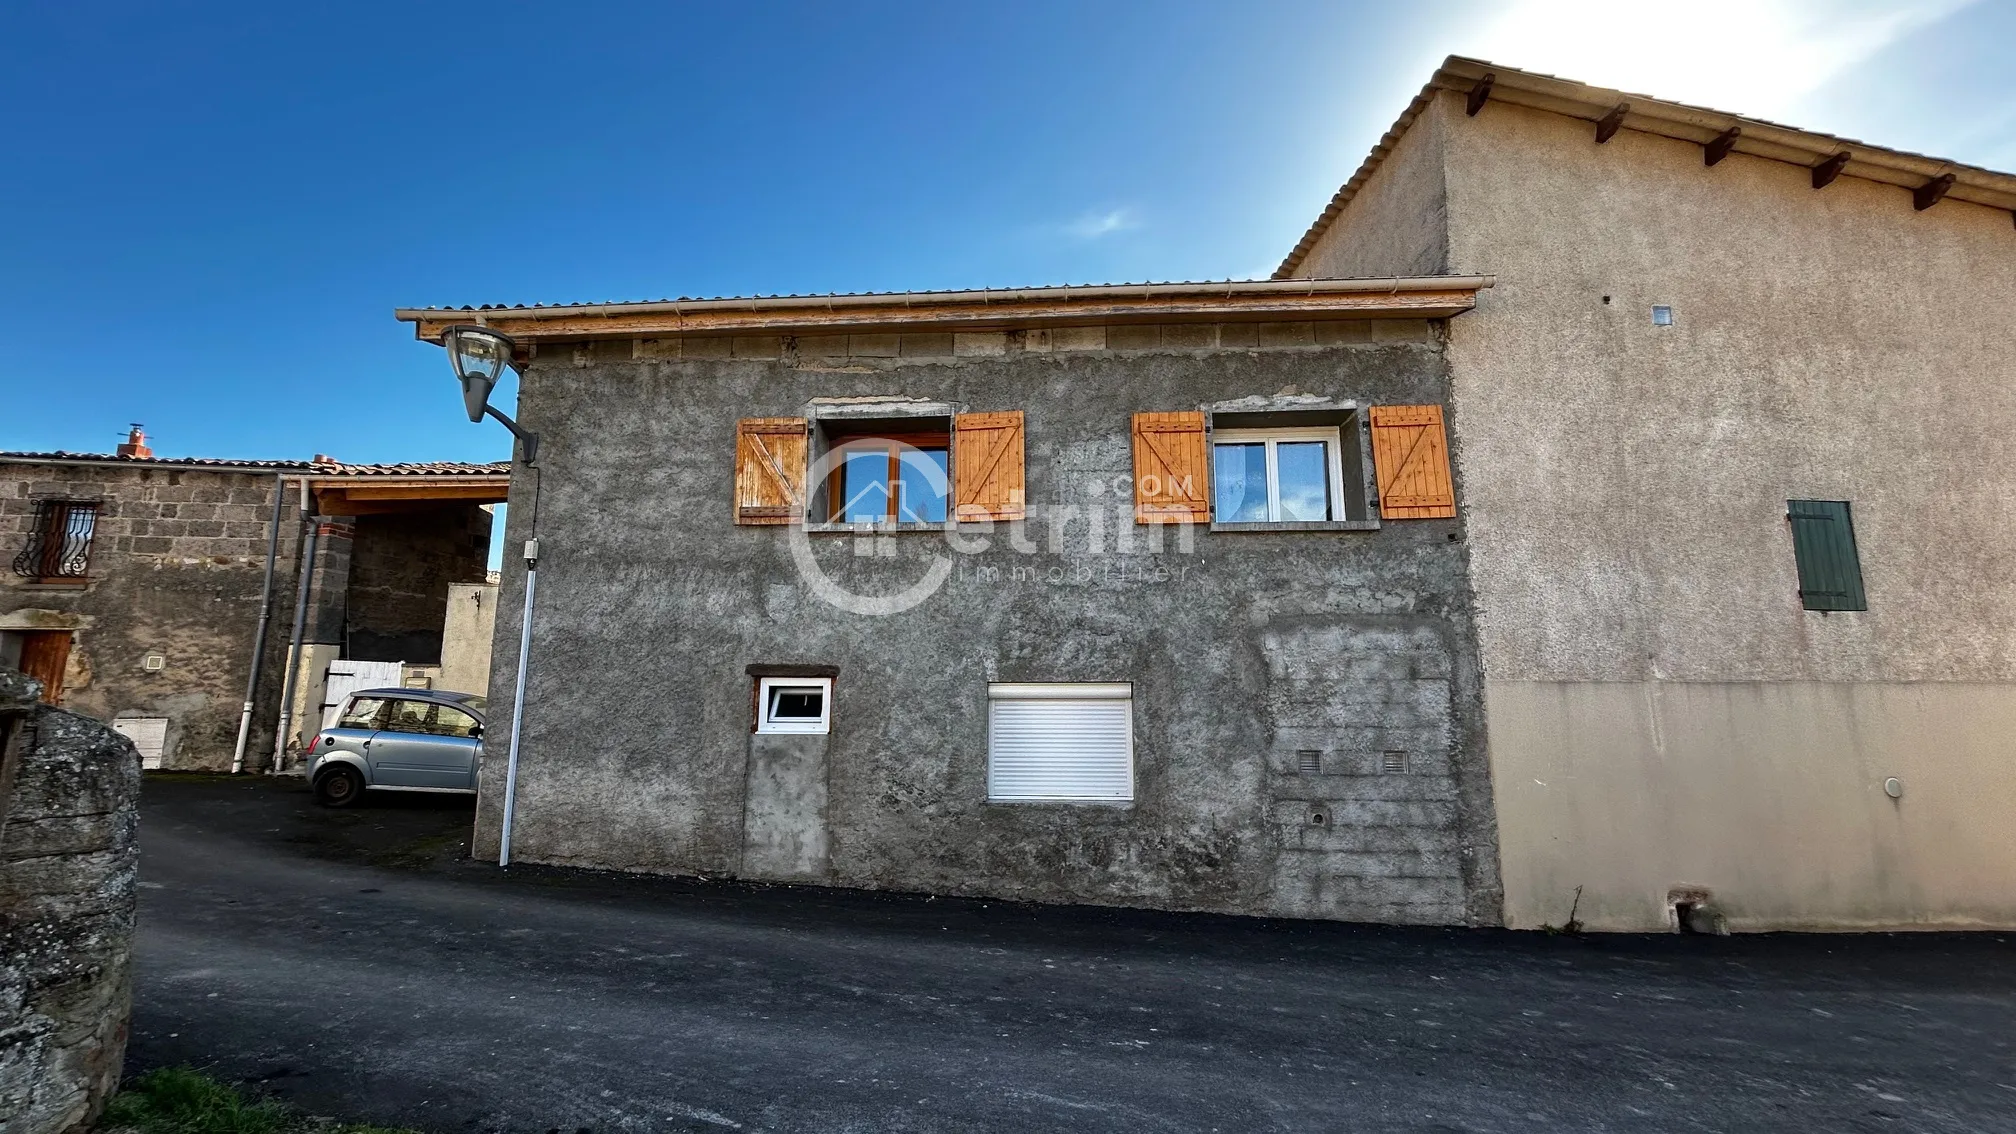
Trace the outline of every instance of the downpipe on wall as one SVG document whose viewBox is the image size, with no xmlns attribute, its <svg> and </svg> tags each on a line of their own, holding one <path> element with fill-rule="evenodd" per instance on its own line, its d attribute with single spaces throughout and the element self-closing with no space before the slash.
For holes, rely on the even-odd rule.
<svg viewBox="0 0 2016 1134">
<path fill-rule="evenodd" d="M 270 524 L 268 553 L 266 559 L 261 601 L 252 652 L 250 671 L 232 760 L 231 773 L 235 775 L 243 772 L 245 756 L 263 662 L 263 653 L 270 620 L 280 527 L 286 496 L 285 474 L 275 474 L 274 505 Z"/>
<path fill-rule="evenodd" d="M 306 507 L 307 483 L 303 480 L 304 506 L 303 510 L 304 534 L 300 544 L 299 582 L 296 606 L 286 659 L 288 667 L 283 684 L 281 706 L 269 774 L 278 774 L 284 754 L 288 729 L 292 720 L 292 705 L 301 666 L 300 654 L 320 526 L 310 507 Z"/>
<path fill-rule="evenodd" d="M 538 541 L 536 537 L 527 540 L 523 552 L 526 563 L 526 581 L 513 703 L 510 743 L 508 749 L 501 829 L 499 866 L 508 868 L 515 809 L 515 792 L 527 682 L 527 670 L 532 630 L 537 575 Z"/>
</svg>

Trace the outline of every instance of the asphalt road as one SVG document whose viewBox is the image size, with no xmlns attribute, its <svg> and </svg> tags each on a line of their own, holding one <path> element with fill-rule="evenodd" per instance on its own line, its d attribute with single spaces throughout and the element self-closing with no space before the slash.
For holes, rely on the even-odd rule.
<svg viewBox="0 0 2016 1134">
<path fill-rule="evenodd" d="M 2007 936 L 1597 937 L 1397 929 L 1015 905 L 485 866 L 466 861 L 467 801 L 402 796 L 343 813 L 318 810 L 296 783 L 165 777 L 145 786 L 139 976 L 129 1071 L 185 1062 L 256 1084 L 313 1112 L 443 1132 L 467 1130 L 1031 1131 L 2016 1130 L 2016 955 Z"/>
</svg>

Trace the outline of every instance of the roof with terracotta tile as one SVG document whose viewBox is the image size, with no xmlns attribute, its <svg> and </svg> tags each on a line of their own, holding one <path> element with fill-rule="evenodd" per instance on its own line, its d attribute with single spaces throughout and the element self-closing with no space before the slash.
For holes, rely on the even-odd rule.
<svg viewBox="0 0 2016 1134">
<path fill-rule="evenodd" d="M 57 450 L 44 452 L 26 451 L 0 451 L 0 462 L 39 463 L 76 463 L 179 468 L 201 468 L 225 471 L 268 471 L 316 476 L 360 477 L 383 476 L 486 476 L 509 475 L 511 462 L 412 462 L 381 464 L 361 464 L 333 461 L 244 460 L 196 457 L 132 457 L 101 453 L 81 453 Z"/>
</svg>

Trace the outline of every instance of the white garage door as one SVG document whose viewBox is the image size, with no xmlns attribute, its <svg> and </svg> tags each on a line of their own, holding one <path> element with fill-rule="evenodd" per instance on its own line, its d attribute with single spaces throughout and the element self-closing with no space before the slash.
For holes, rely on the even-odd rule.
<svg viewBox="0 0 2016 1134">
<path fill-rule="evenodd" d="M 1131 721 L 1131 683 L 994 683 L 989 686 L 988 798 L 993 801 L 1126 803 L 1134 799 Z"/>
</svg>

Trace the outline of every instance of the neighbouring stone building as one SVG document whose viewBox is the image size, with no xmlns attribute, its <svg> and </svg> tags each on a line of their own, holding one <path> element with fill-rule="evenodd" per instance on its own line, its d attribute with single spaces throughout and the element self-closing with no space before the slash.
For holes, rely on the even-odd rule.
<svg viewBox="0 0 2016 1134">
<path fill-rule="evenodd" d="M 447 464 L 385 465 L 156 457 L 137 430 L 117 454 L 0 453 L 0 560 L 10 567 L 0 578 L 0 664 L 18 666 L 43 681 L 50 702 L 110 723 L 136 740 L 151 767 L 223 769 L 241 753 L 252 768 L 270 763 L 291 656 L 298 670 L 288 733 L 296 736 L 303 716 L 319 721 L 326 670 L 334 659 L 440 664 L 449 586 L 486 578 L 490 518 L 483 505 L 503 499 L 508 481 L 500 466 Z M 244 714 L 256 647 L 260 674 L 249 721 Z M 298 649 L 291 650 L 296 609 L 302 612 Z M 310 569 L 304 597 L 300 570 L 305 547 Z"/>
<path fill-rule="evenodd" d="M 1632 930 L 2016 926 L 2016 775 L 2007 723 L 2016 718 L 2016 467 L 2001 453 L 2016 424 L 2007 314 L 2016 298 L 2016 177 L 1452 57 L 1269 281 L 402 311 L 424 340 L 470 322 L 513 337 L 522 373 L 520 421 L 544 435 L 537 470 L 517 467 L 492 689 L 492 749 L 506 743 L 529 539 L 540 557 L 512 847 L 532 861 L 938 892 L 1352 919 Z M 484 768 L 476 851 L 498 851 L 503 762 Z"/>
<path fill-rule="evenodd" d="M 1508 925 L 1561 924 L 1580 888 L 1579 919 L 1600 929 L 1658 930 L 1705 891 L 1734 929 L 2016 927 L 2016 459 L 2016 355 L 2009 330 L 2016 305 L 2016 176 L 1462 59 L 1449 59 L 1280 269 L 1281 278 L 1487 270 L 1497 284 L 1448 329 L 1452 422 L 1473 575 Z M 1850 569 L 1837 587 L 1799 569 L 1799 554 L 1832 544 Z"/>
</svg>

